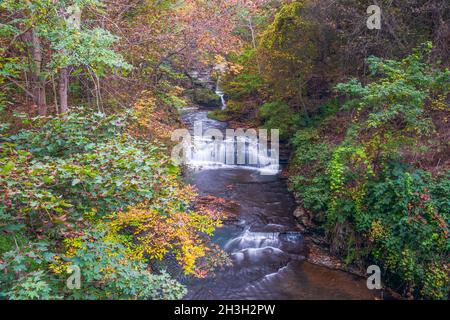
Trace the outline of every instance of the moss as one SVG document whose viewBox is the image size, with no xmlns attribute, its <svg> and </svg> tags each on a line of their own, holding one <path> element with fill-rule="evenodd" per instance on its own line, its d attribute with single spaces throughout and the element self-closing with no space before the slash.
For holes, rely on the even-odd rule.
<svg viewBox="0 0 450 320">
<path fill-rule="evenodd" d="M 209 112 L 208 117 L 211 119 L 221 121 L 242 121 L 248 118 L 248 113 L 249 111 L 246 105 L 240 102 L 233 100 L 227 101 L 227 108 L 224 110 L 219 109 Z"/>
<path fill-rule="evenodd" d="M 221 110 L 213 110 L 215 111 L 210 111 L 208 114 L 208 118 L 219 121 L 224 121 L 222 122 L 230 121 L 230 117 L 225 111 Z"/>
<path fill-rule="evenodd" d="M 191 93 L 193 101 L 197 104 L 204 107 L 212 108 L 216 108 L 221 106 L 221 101 L 220 97 L 211 90 L 207 88 L 197 88 L 191 91 Z"/>
</svg>

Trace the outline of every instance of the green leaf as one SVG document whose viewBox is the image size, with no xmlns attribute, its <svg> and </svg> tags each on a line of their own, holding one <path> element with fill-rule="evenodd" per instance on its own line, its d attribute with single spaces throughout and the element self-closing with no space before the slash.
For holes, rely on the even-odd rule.
<svg viewBox="0 0 450 320">
<path fill-rule="evenodd" d="M 15 166 L 15 164 L 13 162 L 9 161 L 6 165 L 1 168 L 1 174 L 8 174 Z"/>
</svg>

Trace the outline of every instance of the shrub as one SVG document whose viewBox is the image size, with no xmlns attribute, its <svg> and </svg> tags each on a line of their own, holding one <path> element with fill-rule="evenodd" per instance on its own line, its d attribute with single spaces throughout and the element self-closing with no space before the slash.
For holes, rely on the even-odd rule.
<svg viewBox="0 0 450 320">
<path fill-rule="evenodd" d="M 299 130 L 292 140 L 296 151 L 293 166 L 299 166 L 291 180 L 291 188 L 303 201 L 305 208 L 324 216 L 323 225 L 331 240 L 331 248 L 344 256 L 346 263 L 375 263 L 382 267 L 386 284 L 399 290 L 405 295 L 435 299 L 446 299 L 449 291 L 448 265 L 450 244 L 448 231 L 450 182 L 448 170 L 434 175 L 412 163 L 406 163 L 404 156 L 413 152 L 419 154 L 428 147 L 425 138 L 432 137 L 434 132 L 430 108 L 449 94 L 449 70 L 442 70 L 423 61 L 431 48 L 431 44 L 426 44 L 401 61 L 385 60 L 374 58 L 368 59 L 373 78 L 371 82 L 364 86 L 355 80 L 337 86 L 338 90 L 356 98 L 345 104 L 346 109 L 352 109 L 354 116 L 344 141 L 334 147 L 323 141 L 324 136 L 319 129 L 325 123 L 314 120 L 308 128 Z"/>
<path fill-rule="evenodd" d="M 290 177 L 290 188 L 302 202 L 305 209 L 318 213 L 326 211 L 329 203 L 330 194 L 329 185 L 329 179 L 325 173 L 328 161 L 330 160 L 333 146 L 325 142 L 319 142 L 319 130 L 312 128 L 307 128 L 298 131 L 292 139 L 291 142 L 295 150 L 294 158 L 292 160 L 292 166 L 299 167 L 301 170 Z"/>
<path fill-rule="evenodd" d="M 49 252 L 49 243 L 36 243 L 11 251 L 3 256 L 4 262 L 0 265 L 2 290 L 1 294 L 11 299 L 28 299 L 51 300 L 64 298 L 73 299 L 181 299 L 186 292 L 184 287 L 174 280 L 165 272 L 158 274 L 151 272 L 147 265 L 131 257 L 123 245 L 105 239 L 105 232 L 93 230 L 87 232 L 75 242 L 67 241 L 72 244 L 66 254 L 57 254 Z M 69 275 L 67 267 L 77 265 L 81 272 L 80 289 L 69 290 L 65 285 Z M 77 243 L 75 251 L 73 243 Z"/>
<path fill-rule="evenodd" d="M 220 215 L 210 211 L 194 212 L 190 205 L 197 195 L 191 187 L 183 185 L 179 178 L 180 169 L 172 164 L 164 146 L 155 141 L 143 140 L 131 136 L 136 120 L 131 114 L 108 116 L 80 110 L 52 119 L 24 119 L 24 125 L 30 127 L 15 135 L 8 134 L 1 136 L 0 163 L 0 229 L 2 250 L 0 284 L 2 294 L 11 299 L 32 299 L 81 298 L 104 299 L 112 298 L 127 299 L 167 299 L 182 298 L 184 288 L 163 271 L 164 267 L 150 271 L 146 264 L 154 260 L 164 260 L 167 255 L 174 255 L 186 274 L 205 276 L 205 270 L 198 267 L 204 257 L 211 254 L 207 237 L 220 223 Z M 70 264 L 76 264 L 82 269 L 84 289 L 77 293 L 65 289 L 65 271 Z"/>
<path fill-rule="evenodd" d="M 446 298 L 449 289 L 448 285 L 449 281 L 445 264 L 449 257 L 448 252 L 450 246 L 447 222 L 450 217 L 448 209 L 439 210 L 439 205 L 445 198 L 438 194 L 431 191 L 443 183 L 442 178 L 434 179 L 426 172 L 419 170 L 408 172 L 405 167 L 395 164 L 386 168 L 380 178 L 369 183 L 367 193 L 364 202 L 367 208 L 364 213 L 367 217 L 367 223 L 358 227 L 368 233 L 373 245 L 372 255 L 377 262 L 383 265 L 393 279 L 395 274 L 402 279 L 403 288 L 412 292 L 417 296 L 422 296 L 441 299 Z"/>
<path fill-rule="evenodd" d="M 193 101 L 197 104 L 204 107 L 212 108 L 216 108 L 221 106 L 221 101 L 220 97 L 211 90 L 209 88 L 205 88 L 201 87 L 203 88 L 195 88 L 193 91 Z"/>
<path fill-rule="evenodd" d="M 297 114 L 295 114 L 287 104 L 279 101 L 262 104 L 259 110 L 259 116 L 263 123 L 264 128 L 269 129 L 276 129 L 280 130 L 280 140 L 287 140 L 291 135 L 294 131 L 300 120 L 300 116 Z"/>
</svg>

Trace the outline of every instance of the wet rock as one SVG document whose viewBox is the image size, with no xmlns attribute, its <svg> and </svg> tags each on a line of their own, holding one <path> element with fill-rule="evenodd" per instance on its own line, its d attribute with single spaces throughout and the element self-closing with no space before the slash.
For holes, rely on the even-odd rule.
<svg viewBox="0 0 450 320">
<path fill-rule="evenodd" d="M 302 242 L 303 238 L 302 234 L 300 232 L 292 231 L 290 232 L 281 232 L 278 237 L 281 241 L 297 243 Z"/>
<path fill-rule="evenodd" d="M 308 212 L 302 207 L 298 207 L 294 212 L 293 214 L 299 224 L 299 226 L 302 231 L 306 231 L 308 229 L 312 227 L 312 224 L 310 216 Z"/>
<path fill-rule="evenodd" d="M 222 103 L 220 98 L 214 91 L 207 88 L 195 88 L 191 93 L 194 102 L 199 105 L 203 107 L 210 108 L 216 108 L 221 107 Z"/>
<path fill-rule="evenodd" d="M 303 236 L 300 232 L 281 232 L 278 237 L 281 243 L 280 248 L 285 252 L 291 254 L 296 254 L 300 255 L 305 253 L 306 249 L 304 245 Z"/>
<path fill-rule="evenodd" d="M 226 223 L 233 223 L 238 221 L 238 216 L 240 209 L 240 205 L 233 201 L 210 195 L 199 197 L 195 200 L 195 205 L 194 207 L 196 211 L 204 212 L 207 210 L 212 214 L 214 218 L 222 220 Z"/>
</svg>

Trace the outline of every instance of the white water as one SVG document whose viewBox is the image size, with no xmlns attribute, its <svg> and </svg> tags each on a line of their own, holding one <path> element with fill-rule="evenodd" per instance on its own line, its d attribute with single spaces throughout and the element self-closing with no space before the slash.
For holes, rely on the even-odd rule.
<svg viewBox="0 0 450 320">
<path fill-rule="evenodd" d="M 221 89 L 220 86 L 220 75 L 217 80 L 216 86 L 216 90 L 215 93 L 220 97 L 222 105 L 222 110 L 225 110 L 227 107 L 226 101 L 224 97 L 224 93 Z"/>
<path fill-rule="evenodd" d="M 270 247 L 275 249 L 279 247 L 281 243 L 279 239 L 279 233 L 261 232 L 251 232 L 247 229 L 242 235 L 236 238 L 230 240 L 224 247 L 225 250 L 230 251 L 235 251 L 245 249 L 258 249 Z"/>
<path fill-rule="evenodd" d="M 272 149 L 269 150 L 256 139 L 251 139 L 245 136 L 241 143 L 238 143 L 238 139 L 234 137 L 221 140 L 214 140 L 210 137 L 194 137 L 192 151 L 188 156 L 187 162 L 189 166 L 195 169 L 208 169 L 235 168 L 254 170 L 258 171 L 264 175 L 275 175 L 280 171 L 277 151 Z"/>
</svg>

